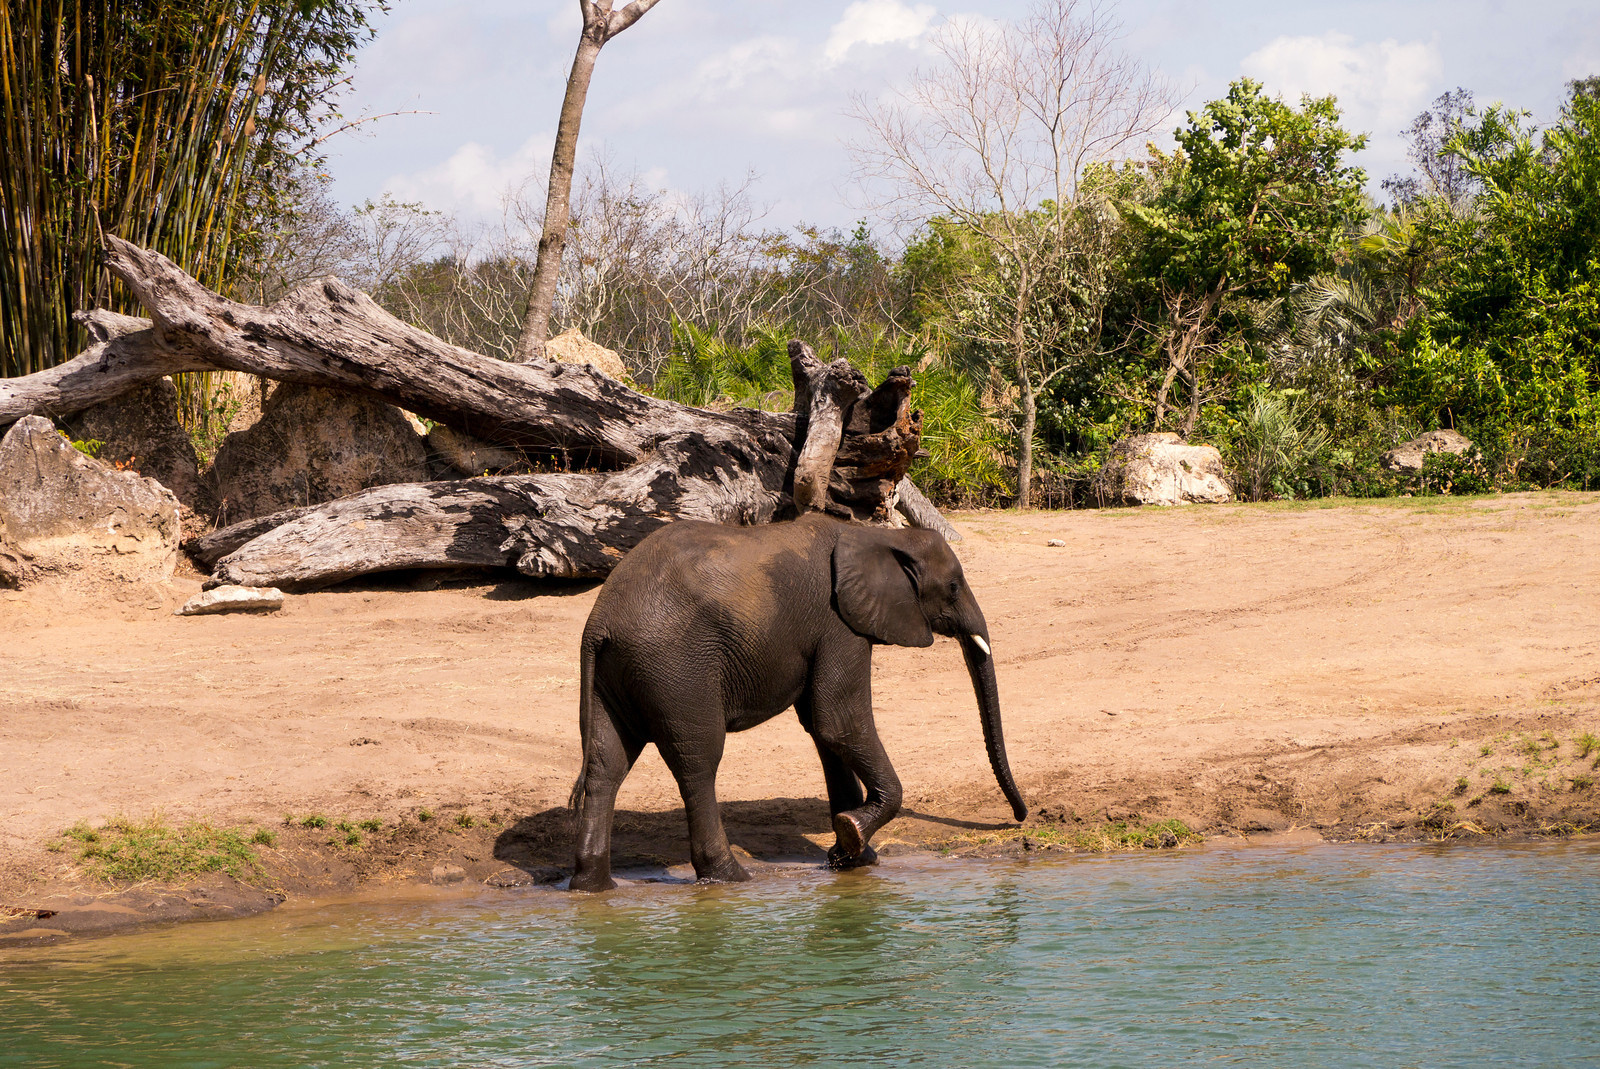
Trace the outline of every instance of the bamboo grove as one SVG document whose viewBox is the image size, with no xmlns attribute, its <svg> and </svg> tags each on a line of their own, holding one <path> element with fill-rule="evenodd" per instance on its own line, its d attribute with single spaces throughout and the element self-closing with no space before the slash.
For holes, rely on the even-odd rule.
<svg viewBox="0 0 1600 1069">
<path fill-rule="evenodd" d="M 14 0 L 0 7 L 0 280 L 0 375 L 28 374 L 74 355 L 85 340 L 71 313 L 92 306 L 134 311 L 100 266 L 99 234 L 111 233 L 167 254 L 212 287 L 225 288 L 284 210 L 281 193 L 294 168 L 308 163 L 318 127 L 329 118 L 344 66 L 367 32 L 367 14 L 380 4 L 311 0 Z"/>
</svg>

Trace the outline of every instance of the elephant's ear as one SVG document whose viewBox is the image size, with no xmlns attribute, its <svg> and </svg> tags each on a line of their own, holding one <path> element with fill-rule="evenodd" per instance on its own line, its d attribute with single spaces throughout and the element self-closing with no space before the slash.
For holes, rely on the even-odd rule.
<svg viewBox="0 0 1600 1069">
<path fill-rule="evenodd" d="M 933 632 L 921 610 L 915 577 L 918 567 L 914 556 L 895 544 L 886 533 L 862 528 L 848 527 L 842 530 L 833 555 L 835 595 L 840 615 L 853 630 L 880 643 L 922 648 L 933 644 Z"/>
</svg>

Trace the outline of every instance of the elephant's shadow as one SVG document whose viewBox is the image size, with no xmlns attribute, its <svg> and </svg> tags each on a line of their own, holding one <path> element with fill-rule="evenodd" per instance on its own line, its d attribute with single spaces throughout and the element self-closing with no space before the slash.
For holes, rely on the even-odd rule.
<svg viewBox="0 0 1600 1069">
<path fill-rule="evenodd" d="M 818 798 L 775 798 L 751 801 L 722 801 L 722 818 L 731 844 L 766 862 L 822 864 L 826 857 L 826 844 L 832 841 L 831 815 L 826 801 Z M 686 864 L 690 861 L 686 816 L 682 808 L 664 811 L 617 810 L 613 826 L 612 853 L 616 869 L 653 871 Z M 571 871 L 576 819 L 570 810 L 562 806 L 521 817 L 497 836 L 494 858 L 526 871 L 554 868 Z M 806 836 L 822 837 L 822 846 Z"/>
</svg>

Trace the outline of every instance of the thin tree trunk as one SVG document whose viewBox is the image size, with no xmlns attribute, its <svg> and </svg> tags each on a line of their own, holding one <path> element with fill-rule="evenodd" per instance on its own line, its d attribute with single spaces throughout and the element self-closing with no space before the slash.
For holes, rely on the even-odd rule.
<svg viewBox="0 0 1600 1069">
<path fill-rule="evenodd" d="M 1184 425 L 1182 435 L 1185 441 L 1191 436 L 1198 419 L 1201 398 L 1197 369 L 1192 368 L 1187 371 L 1190 392 L 1188 412 Z"/>
<path fill-rule="evenodd" d="M 578 0 L 584 24 L 566 88 L 553 149 L 542 234 L 523 324 L 512 358 L 523 364 L 543 356 L 570 218 L 570 200 L 576 149 L 587 93 L 597 59 L 603 46 L 650 10 L 660 0 L 633 0 L 620 11 L 612 12 L 613 0 Z"/>
<path fill-rule="evenodd" d="M 1015 302 L 1012 344 L 1023 414 L 1019 446 L 1017 509 L 1025 510 L 1031 509 L 1031 482 L 1033 463 L 1033 439 L 1036 420 L 1036 402 L 1028 368 L 1026 338 L 1026 318 L 1029 296 L 1029 286 L 1025 275 L 1019 278 L 1018 292 Z"/>
<path fill-rule="evenodd" d="M 586 24 L 568 80 L 553 149 L 542 234 L 522 329 L 516 345 L 515 360 L 525 363 L 543 357 L 570 215 L 570 200 L 578 136 L 588 88 L 604 39 L 595 40 Z"/>
</svg>

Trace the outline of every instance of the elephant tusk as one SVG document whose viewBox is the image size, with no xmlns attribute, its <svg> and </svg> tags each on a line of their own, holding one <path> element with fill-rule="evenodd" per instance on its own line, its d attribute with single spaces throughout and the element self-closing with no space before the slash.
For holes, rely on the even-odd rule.
<svg viewBox="0 0 1600 1069">
<path fill-rule="evenodd" d="M 982 651 L 987 656 L 991 656 L 991 649 L 985 638 L 975 634 L 971 636 L 972 640 Z"/>
</svg>

